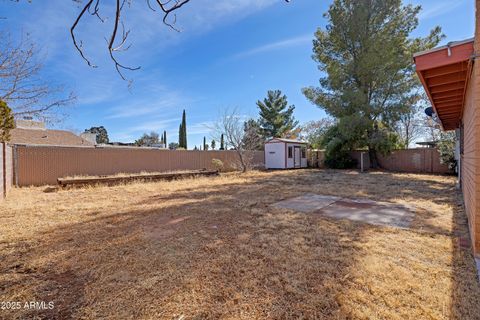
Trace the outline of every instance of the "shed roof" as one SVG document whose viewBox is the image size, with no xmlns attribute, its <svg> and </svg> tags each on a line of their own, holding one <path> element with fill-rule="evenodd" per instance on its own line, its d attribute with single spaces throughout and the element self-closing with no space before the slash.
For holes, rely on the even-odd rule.
<svg viewBox="0 0 480 320">
<path fill-rule="evenodd" d="M 308 142 L 292 139 L 277 138 L 273 138 L 269 140 L 265 143 L 270 143 L 276 141 L 278 141 L 288 143 L 306 144 L 308 144 Z"/>
</svg>

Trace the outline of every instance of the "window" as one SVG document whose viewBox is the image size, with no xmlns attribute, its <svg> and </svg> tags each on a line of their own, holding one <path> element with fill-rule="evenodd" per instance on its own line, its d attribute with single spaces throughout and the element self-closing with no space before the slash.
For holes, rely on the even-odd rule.
<svg viewBox="0 0 480 320">
<path fill-rule="evenodd" d="M 303 159 L 306 158 L 306 149 L 307 148 L 303 147 L 301 149 L 301 156 Z"/>
<path fill-rule="evenodd" d="M 289 146 L 291 147 L 288 147 L 288 158 L 293 158 L 293 147 Z"/>
</svg>

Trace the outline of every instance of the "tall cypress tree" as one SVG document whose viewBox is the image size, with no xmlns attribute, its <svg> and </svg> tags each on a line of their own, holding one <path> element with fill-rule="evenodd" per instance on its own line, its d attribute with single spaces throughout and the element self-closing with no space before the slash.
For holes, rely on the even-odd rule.
<svg viewBox="0 0 480 320">
<path fill-rule="evenodd" d="M 260 110 L 260 116 L 259 123 L 264 135 L 266 138 L 281 137 L 288 137 L 292 132 L 297 127 L 298 123 L 293 116 L 293 112 L 295 108 L 295 105 L 288 106 L 287 96 L 282 94 L 281 90 L 276 90 L 274 91 L 268 91 L 267 96 L 263 101 L 257 101 L 257 105 Z"/>
<path fill-rule="evenodd" d="M 181 126 L 182 130 L 182 137 L 183 143 L 182 147 L 186 149 L 187 149 L 187 137 L 186 120 L 186 113 L 184 108 L 182 116 L 182 122 Z"/>
<path fill-rule="evenodd" d="M 163 136 L 164 145 L 167 146 L 167 135 L 165 130 Z"/>
<path fill-rule="evenodd" d="M 203 150 L 206 150 L 206 138 L 204 135 L 203 144 Z"/>
<path fill-rule="evenodd" d="M 220 145 L 220 149 L 218 150 L 225 150 L 224 139 L 224 134 L 221 134 Z"/>
<path fill-rule="evenodd" d="M 182 148 L 183 148 L 183 133 L 182 124 L 180 124 L 179 129 L 179 139 L 178 144 L 179 146 L 177 147 Z"/>
</svg>

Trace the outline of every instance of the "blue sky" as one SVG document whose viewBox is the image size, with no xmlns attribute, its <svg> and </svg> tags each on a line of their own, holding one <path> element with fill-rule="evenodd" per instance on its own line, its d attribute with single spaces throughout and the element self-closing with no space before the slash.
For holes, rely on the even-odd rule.
<svg viewBox="0 0 480 320">
<path fill-rule="evenodd" d="M 86 52 L 99 68 L 93 69 L 88 67 L 76 52 L 71 42 L 69 29 L 79 10 L 70 0 L 55 0 L 14 3 L 4 0 L 0 4 L 0 16 L 8 18 L 0 20 L 0 29 L 10 31 L 15 39 L 26 33 L 41 47 L 45 66 L 43 75 L 49 82 L 65 85 L 66 90 L 74 91 L 78 98 L 76 104 L 68 109 L 68 118 L 56 126 L 80 132 L 89 127 L 102 125 L 106 127 L 112 141 L 132 141 L 145 132 L 167 130 L 169 143 L 177 140 L 182 109 L 186 108 L 189 146 L 200 145 L 204 135 L 210 138 L 209 128 L 224 108 L 238 107 L 244 115 L 257 117 L 256 101 L 263 98 L 269 89 L 280 89 L 287 95 L 290 103 L 296 105 L 295 116 L 301 123 L 325 117 L 323 111 L 309 103 L 301 93 L 301 87 L 317 85 L 320 74 L 311 56 L 313 34 L 318 27 L 324 27 L 326 23 L 323 15 L 331 1 L 309 0 L 294 0 L 288 4 L 281 0 L 194 0 L 178 12 L 177 26 L 183 30 L 179 34 L 162 25 L 160 14 L 148 10 L 144 1 L 134 1 L 131 9 L 126 11 L 125 24 L 131 31 L 132 48 L 120 56 L 121 61 L 131 66 L 141 66 L 141 70 L 126 75 L 134 81 L 131 89 L 119 78 L 107 56 L 104 37 L 108 35 L 108 24 L 104 25 L 91 18 L 90 23 L 80 25 L 79 37 L 83 40 Z M 413 35 L 426 35 L 435 25 L 440 25 L 447 37 L 443 43 L 473 37 L 474 25 L 474 0 L 412 0 L 404 2 L 419 4 L 424 8 L 420 16 L 420 25 Z M 104 6 L 100 11 L 105 16 L 112 16 L 112 7 Z"/>
</svg>

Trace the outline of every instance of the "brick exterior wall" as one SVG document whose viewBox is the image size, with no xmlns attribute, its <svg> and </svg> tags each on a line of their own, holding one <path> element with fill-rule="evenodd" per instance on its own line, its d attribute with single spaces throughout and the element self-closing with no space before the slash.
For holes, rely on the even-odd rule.
<svg viewBox="0 0 480 320">
<path fill-rule="evenodd" d="M 111 175 L 119 173 L 158 172 L 181 170 L 214 169 L 212 159 L 221 159 L 227 169 L 238 166 L 238 154 L 234 151 L 177 151 L 139 148 L 121 148 L 69 147 L 35 146 L 16 145 L 15 180 L 19 186 L 57 184 L 57 178 L 78 175 Z M 264 166 L 264 152 L 253 152 L 253 163 L 257 166 Z"/>
<path fill-rule="evenodd" d="M 467 86 L 462 120 L 463 130 L 463 154 L 461 154 L 461 170 L 462 188 L 464 199 L 465 208 L 468 218 L 471 236 L 475 254 L 480 257 L 480 156 L 480 96 L 479 92 L 480 88 L 480 60 L 477 59 L 473 64 L 472 73 Z M 480 52 L 480 1 L 476 0 L 476 22 L 475 41 L 474 48 L 476 53 Z"/>
</svg>

